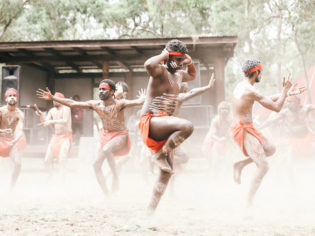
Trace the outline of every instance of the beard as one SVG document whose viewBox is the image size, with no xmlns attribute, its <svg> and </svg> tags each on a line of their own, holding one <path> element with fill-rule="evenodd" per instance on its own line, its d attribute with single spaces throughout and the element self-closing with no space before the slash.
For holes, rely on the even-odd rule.
<svg viewBox="0 0 315 236">
<path fill-rule="evenodd" d="M 17 101 L 15 99 L 11 99 L 8 101 L 8 105 L 9 105 L 13 106 L 17 104 Z"/>
<path fill-rule="evenodd" d="M 166 65 L 168 71 L 172 74 L 173 74 L 178 70 L 180 69 L 178 66 L 175 68 L 170 65 L 170 61 L 168 61 Z"/>
<path fill-rule="evenodd" d="M 256 83 L 259 83 L 261 81 L 261 77 L 262 76 L 258 75 L 255 80 Z"/>
<path fill-rule="evenodd" d="M 109 95 L 108 93 L 104 94 L 105 93 L 100 93 L 99 96 L 100 100 L 102 100 L 103 101 L 108 99 Z"/>
<path fill-rule="evenodd" d="M 17 104 L 17 99 L 15 98 L 10 98 L 6 100 L 8 105 L 13 106 Z"/>
</svg>

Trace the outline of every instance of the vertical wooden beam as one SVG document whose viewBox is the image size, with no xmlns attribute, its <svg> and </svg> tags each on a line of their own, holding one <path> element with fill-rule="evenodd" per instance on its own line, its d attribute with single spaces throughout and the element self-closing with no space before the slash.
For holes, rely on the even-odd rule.
<svg viewBox="0 0 315 236">
<path fill-rule="evenodd" d="M 220 102 L 225 100 L 225 96 L 224 79 L 224 74 L 225 64 L 225 60 L 223 57 L 219 57 L 214 59 L 215 73 L 215 79 L 216 77 L 215 86 L 215 97 L 216 103 L 215 101 L 216 107 Z"/>
<path fill-rule="evenodd" d="M 54 73 L 51 72 L 47 72 L 47 86 L 54 95 L 55 92 L 55 78 Z"/>
<path fill-rule="evenodd" d="M 102 66 L 102 78 L 104 79 L 108 79 L 109 77 L 109 65 L 108 61 L 103 61 Z"/>
<path fill-rule="evenodd" d="M 52 94 L 56 93 L 55 92 L 55 74 L 53 72 L 49 71 L 47 71 L 47 81 L 46 86 L 48 87 Z M 46 101 L 46 107 L 50 109 L 52 106 L 52 102 L 50 101 Z"/>
<path fill-rule="evenodd" d="M 127 99 L 134 99 L 133 96 L 132 80 L 132 71 L 128 71 L 130 72 L 126 72 L 125 75 L 125 82 L 127 83 L 129 90 L 127 97 Z"/>
</svg>

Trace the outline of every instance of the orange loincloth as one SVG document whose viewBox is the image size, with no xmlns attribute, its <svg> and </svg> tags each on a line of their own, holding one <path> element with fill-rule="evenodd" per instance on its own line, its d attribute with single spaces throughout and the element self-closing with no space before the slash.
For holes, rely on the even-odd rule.
<svg viewBox="0 0 315 236">
<path fill-rule="evenodd" d="M 118 136 L 125 135 L 127 135 L 128 137 L 128 145 L 117 152 L 113 154 L 115 155 L 113 156 L 123 156 L 129 153 L 129 152 L 131 148 L 131 143 L 128 132 L 128 130 L 116 132 L 105 132 L 101 129 L 99 132 L 100 138 L 100 143 L 101 147 L 105 147 L 103 146 L 105 145 L 114 138 Z"/>
<path fill-rule="evenodd" d="M 13 140 L 13 137 L 8 137 L 0 136 L 0 156 L 3 157 L 9 157 L 9 155 L 11 151 L 14 146 L 9 146 L 7 142 L 9 142 Z M 26 144 L 26 140 L 22 138 L 20 138 L 15 145 L 17 145 L 18 150 L 20 151 L 25 148 Z"/>
<path fill-rule="evenodd" d="M 242 121 L 239 121 L 239 123 L 235 123 L 232 127 L 232 134 L 235 141 L 242 151 L 245 156 L 249 156 L 246 151 L 244 147 L 244 139 L 245 131 L 251 134 L 256 137 L 261 144 L 262 144 L 262 135 L 259 133 L 260 132 L 253 127 L 253 123 L 251 123 L 244 125 Z"/>
<path fill-rule="evenodd" d="M 155 153 L 159 151 L 165 143 L 168 140 L 157 141 L 149 137 L 149 133 L 150 121 L 152 117 L 159 117 L 166 116 L 168 115 L 164 112 L 163 112 L 155 114 L 147 113 L 147 115 L 140 117 L 139 127 L 140 131 L 143 141 L 146 145 L 148 147 Z"/>
<path fill-rule="evenodd" d="M 60 150 L 63 143 L 65 141 L 68 139 L 70 142 L 70 146 L 68 154 L 70 152 L 72 145 L 72 131 L 70 131 L 66 134 L 53 134 L 51 141 L 50 140 L 51 146 L 50 144 L 51 150 L 52 152 L 55 157 L 58 158 L 60 157 Z"/>
</svg>

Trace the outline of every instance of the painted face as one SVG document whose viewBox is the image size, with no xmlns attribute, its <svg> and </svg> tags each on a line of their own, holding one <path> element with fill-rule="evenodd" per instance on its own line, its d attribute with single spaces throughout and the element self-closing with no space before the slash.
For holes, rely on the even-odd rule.
<svg viewBox="0 0 315 236">
<path fill-rule="evenodd" d="M 182 56 L 170 56 L 170 58 L 167 63 L 168 68 L 169 68 L 174 71 L 181 69 L 182 69 L 183 65 L 183 61 L 185 60 L 185 56 L 184 55 Z"/>
<path fill-rule="evenodd" d="M 99 98 L 103 101 L 107 100 L 112 94 L 111 90 L 103 88 L 99 88 Z"/>
<path fill-rule="evenodd" d="M 17 98 L 16 94 L 12 93 L 10 93 L 6 98 L 6 100 L 7 104 L 12 105 L 16 105 L 17 103 Z"/>
</svg>

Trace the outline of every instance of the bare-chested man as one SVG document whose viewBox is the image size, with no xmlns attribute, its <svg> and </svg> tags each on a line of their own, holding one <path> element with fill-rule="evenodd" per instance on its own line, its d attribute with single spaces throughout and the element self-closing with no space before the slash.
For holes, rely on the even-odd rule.
<svg viewBox="0 0 315 236">
<path fill-rule="evenodd" d="M 253 162 L 257 165 L 257 170 L 250 186 L 247 202 L 248 206 L 252 205 L 255 194 L 259 187 L 263 178 L 269 169 L 268 163 L 266 157 L 273 155 L 275 151 L 275 146 L 270 142 L 259 132 L 253 127 L 252 114 L 252 108 L 255 101 L 256 101 L 266 108 L 278 112 L 281 110 L 287 96 L 294 94 L 301 93 L 304 88 L 296 89 L 293 87 L 291 91 L 290 89 L 292 85 L 289 78 L 283 81 L 283 89 L 280 95 L 276 95 L 271 97 L 267 97 L 261 94 L 258 90 L 254 88 L 254 84 L 261 81 L 262 67 L 260 61 L 256 60 L 247 60 L 242 67 L 245 77 L 243 81 L 239 82 L 233 92 L 233 101 L 232 106 L 234 123 L 232 129 L 234 139 L 241 149 L 243 153 L 247 158 L 234 164 L 234 178 L 237 183 L 240 183 L 240 179 L 242 170 L 245 166 Z"/>
<path fill-rule="evenodd" d="M 153 196 L 149 205 L 149 213 L 153 213 L 157 206 L 165 190 L 173 171 L 173 159 L 171 156 L 171 152 L 193 133 L 193 124 L 189 121 L 173 116 L 178 100 L 178 95 L 180 91 L 180 83 L 196 79 L 196 71 L 185 44 L 178 40 L 171 40 L 166 45 L 165 49 L 158 55 L 152 57 L 147 60 L 144 65 L 150 77 L 147 89 L 147 95 L 144 104 L 142 108 L 139 126 L 142 138 L 144 142 L 154 153 L 153 160 L 160 168 L 160 172 L 156 186 L 154 188 Z M 187 69 L 183 70 L 183 65 L 187 65 Z"/>
<path fill-rule="evenodd" d="M 308 119 L 311 112 L 315 110 L 315 105 L 311 104 L 307 104 L 303 106 L 300 104 L 300 100 L 298 96 L 292 96 L 286 100 L 286 107 L 282 111 L 278 113 L 274 113 L 270 115 L 267 121 L 265 121 L 261 128 L 265 128 L 269 126 L 274 136 L 278 135 L 285 146 L 287 151 L 289 152 L 289 157 L 284 158 L 282 164 L 286 165 L 285 169 L 288 173 L 291 181 L 293 184 L 295 181 L 295 176 L 297 168 L 301 164 L 308 159 L 302 159 L 304 158 L 314 158 L 314 151 L 315 133 L 312 128 L 311 124 Z"/>
<path fill-rule="evenodd" d="M 224 155 L 223 153 L 226 151 L 226 142 L 229 138 L 230 134 L 230 129 L 232 121 L 231 120 L 230 113 L 231 107 L 230 109 L 230 104 L 225 101 L 219 103 L 217 110 L 217 115 L 212 119 L 209 131 L 206 136 L 204 142 L 204 151 L 207 156 L 207 157 L 212 158 L 212 152 L 214 151 Z"/>
<path fill-rule="evenodd" d="M 280 112 L 276 114 L 272 114 L 268 120 L 261 126 L 265 128 L 270 125 L 282 123 L 282 134 L 286 134 L 285 136 L 289 142 L 291 148 L 292 156 L 300 157 L 301 156 L 311 156 L 312 154 L 313 131 L 311 125 L 308 121 L 308 117 L 311 112 L 315 110 L 315 105 L 312 104 L 300 105 L 300 98 L 296 96 L 292 96 L 287 99 L 287 107 Z"/>
<path fill-rule="evenodd" d="M 230 113 L 231 108 L 229 102 L 223 101 L 219 103 L 217 110 L 217 115 L 212 119 L 209 131 L 205 138 L 203 145 L 204 152 L 207 157 L 210 161 L 210 167 L 212 176 L 217 179 L 220 175 L 225 173 L 226 167 L 229 166 L 228 162 L 232 161 L 231 156 L 231 148 L 233 148 L 231 141 L 232 141 L 230 131 L 232 122 L 231 117 L 231 111 Z"/>
<path fill-rule="evenodd" d="M 102 166 L 105 159 L 107 160 L 113 175 L 113 191 L 118 188 L 119 181 L 114 158 L 115 156 L 126 155 L 130 149 L 130 141 L 128 131 L 125 126 L 124 113 L 124 109 L 126 108 L 143 104 L 143 98 L 132 100 L 123 99 L 121 100 L 114 99 L 114 95 L 116 88 L 115 83 L 109 79 L 105 79 L 100 82 L 99 87 L 99 96 L 100 100 L 80 101 L 75 101 L 70 99 L 60 98 L 52 95 L 47 87 L 47 91 L 39 89 L 37 93 L 39 97 L 48 100 L 52 100 L 72 108 L 76 107 L 78 108 L 94 110 L 99 116 L 102 122 L 103 127 L 100 131 L 100 140 L 97 157 L 93 165 L 97 180 L 104 194 L 108 194 L 108 190 L 106 184 L 106 179 L 102 170 Z"/>
<path fill-rule="evenodd" d="M 128 95 L 129 87 L 126 82 L 122 81 L 118 81 L 115 85 L 116 86 L 116 90 L 114 95 L 115 99 L 120 100 L 126 100 Z M 118 159 L 116 163 L 116 168 L 118 172 L 119 172 L 122 167 L 128 162 L 131 157 L 132 154 L 131 154 L 134 147 L 134 145 L 132 145 L 130 152 L 127 153 L 127 155 L 119 157 L 119 161 Z M 145 95 L 145 90 L 141 89 L 142 90 L 139 90 L 137 97 L 138 99 L 142 100 L 142 103 L 139 105 L 142 105 L 144 101 Z M 106 177 L 112 174 L 112 171 L 109 171 Z M 130 132 L 132 128 L 133 127 L 130 127 L 129 128 L 127 124 L 127 129 L 128 127 L 129 129 Z M 131 124 L 134 125 L 135 125 L 135 123 Z M 122 113 L 124 111 L 123 109 Z"/>
<path fill-rule="evenodd" d="M 53 100 L 54 107 L 48 111 L 47 117 L 44 117 L 42 112 L 38 109 L 36 103 L 34 105 L 36 112 L 35 112 L 40 119 L 42 123 L 40 125 L 47 127 L 51 125 L 53 126 L 55 131 L 49 143 L 47 151 L 45 157 L 44 162 L 47 169 L 51 172 L 53 164 L 55 157 L 59 161 L 63 168 L 64 169 L 72 144 L 72 137 L 71 114 L 71 109 Z M 64 95 L 62 93 L 56 92 L 54 96 L 60 98 L 64 98 Z"/>
<path fill-rule="evenodd" d="M 13 164 L 13 170 L 11 178 L 11 182 L 10 186 L 12 191 L 19 176 L 21 168 L 21 159 L 20 150 L 24 148 L 26 144 L 25 140 L 23 139 L 24 133 L 23 135 L 24 116 L 23 112 L 19 109 L 17 107 L 18 94 L 16 90 L 10 87 L 5 94 L 5 98 L 7 105 L 1 107 L 0 110 L 0 156 L 6 158 L 4 157 L 9 157 Z"/>
</svg>

